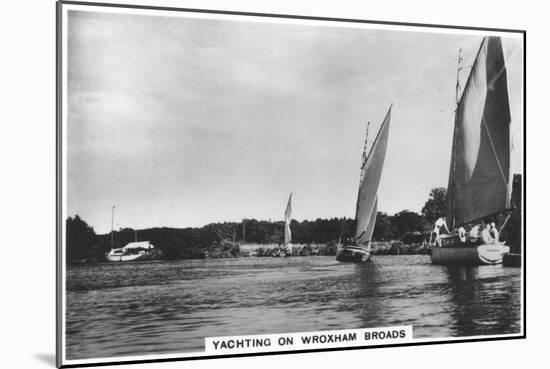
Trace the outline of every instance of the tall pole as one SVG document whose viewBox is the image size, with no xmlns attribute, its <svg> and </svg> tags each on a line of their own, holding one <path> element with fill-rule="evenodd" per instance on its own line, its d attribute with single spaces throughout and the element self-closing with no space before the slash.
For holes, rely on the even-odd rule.
<svg viewBox="0 0 550 369">
<path fill-rule="evenodd" d="M 503 232 L 502 231 L 506 225 L 511 216 L 511 212 L 510 215 L 509 213 L 505 220 L 499 231 L 499 234 Z"/>
<path fill-rule="evenodd" d="M 460 92 L 460 84 L 459 80 L 460 72 L 462 68 L 461 64 L 462 62 L 462 57 L 461 52 L 462 52 L 461 48 L 459 48 L 458 59 L 457 75 L 456 86 L 456 92 L 455 97 L 457 108 L 458 108 Z"/>
<path fill-rule="evenodd" d="M 245 244 L 245 232 L 246 226 L 245 219 L 243 219 L 243 244 Z"/>
<path fill-rule="evenodd" d="M 451 202 L 452 200 L 452 212 L 451 227 L 454 228 L 456 219 L 455 218 L 455 197 L 455 184 L 456 162 L 456 152 L 455 141 L 458 123 L 459 115 L 460 93 L 460 82 L 459 78 L 462 67 L 462 61 L 461 48 L 459 48 L 458 56 L 458 60 L 456 86 L 455 97 L 456 105 L 453 136 L 452 151 L 451 157 L 452 159 L 452 190 L 453 188 Z M 431 234 L 430 237 L 431 240 Z"/>
<path fill-rule="evenodd" d="M 368 137 L 370 122 L 370 120 L 367 124 L 365 139 L 364 146 L 363 154 L 362 159 L 362 164 L 361 169 L 364 166 L 367 160 L 367 151 Z"/>
<path fill-rule="evenodd" d="M 112 208 L 112 212 L 111 229 L 111 250 L 113 249 L 114 241 L 114 211 L 115 207 L 113 204 Z"/>
</svg>

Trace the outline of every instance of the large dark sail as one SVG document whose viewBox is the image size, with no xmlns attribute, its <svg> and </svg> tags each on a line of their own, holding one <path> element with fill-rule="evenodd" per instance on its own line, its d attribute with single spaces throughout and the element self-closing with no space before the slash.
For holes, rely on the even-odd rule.
<svg viewBox="0 0 550 369">
<path fill-rule="evenodd" d="M 454 136 L 447 197 L 447 216 L 449 225 L 453 227 L 480 219 L 489 215 L 501 212 L 509 208 L 510 134 L 510 112 L 507 85 L 507 76 L 501 41 L 500 37 L 485 37 L 482 42 L 456 111 Z"/>
<path fill-rule="evenodd" d="M 366 244 L 371 238 L 376 218 L 376 214 L 377 194 L 382 172 L 388 140 L 391 112 L 391 107 L 390 107 L 370 150 L 369 154 L 364 161 L 362 166 L 357 204 L 356 219 L 356 226 L 355 239 L 358 244 Z"/>
</svg>

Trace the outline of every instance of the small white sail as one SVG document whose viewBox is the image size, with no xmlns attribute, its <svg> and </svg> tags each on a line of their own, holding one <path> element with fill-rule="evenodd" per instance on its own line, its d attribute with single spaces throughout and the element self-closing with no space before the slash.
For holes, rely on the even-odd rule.
<svg viewBox="0 0 550 369">
<path fill-rule="evenodd" d="M 284 246 L 288 245 L 291 241 L 291 232 L 290 227 L 291 217 L 292 207 L 291 203 L 292 199 L 292 192 L 289 197 L 285 213 L 285 218 L 284 239 Z"/>
</svg>

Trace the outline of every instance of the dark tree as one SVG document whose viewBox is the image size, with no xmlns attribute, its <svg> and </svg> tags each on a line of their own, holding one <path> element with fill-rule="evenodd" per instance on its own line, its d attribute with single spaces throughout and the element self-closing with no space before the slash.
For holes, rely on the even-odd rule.
<svg viewBox="0 0 550 369">
<path fill-rule="evenodd" d="M 66 220 L 66 253 L 67 262 L 71 263 L 87 261 L 98 261 L 99 256 L 101 253 L 97 244 L 97 237 L 92 227 L 91 227 L 77 215 L 70 217 Z"/>
<path fill-rule="evenodd" d="M 407 210 L 403 210 L 393 216 L 392 223 L 396 229 L 398 233 L 400 238 L 406 233 L 410 232 L 419 231 L 423 231 L 423 217 L 416 213 Z"/>
<path fill-rule="evenodd" d="M 396 228 L 392 222 L 392 217 L 382 212 L 378 212 L 376 221 L 373 233 L 373 240 L 378 241 L 387 241 L 398 237 L 398 232 Z"/>
<path fill-rule="evenodd" d="M 429 198 L 422 209 L 422 215 L 426 221 L 432 224 L 440 217 L 445 215 L 446 211 L 446 189 L 442 187 L 438 187 L 440 188 L 435 188 L 430 191 Z"/>
</svg>

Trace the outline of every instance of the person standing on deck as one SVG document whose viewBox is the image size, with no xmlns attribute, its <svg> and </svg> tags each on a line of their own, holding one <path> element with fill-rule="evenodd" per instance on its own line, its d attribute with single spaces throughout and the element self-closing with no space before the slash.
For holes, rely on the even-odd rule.
<svg viewBox="0 0 550 369">
<path fill-rule="evenodd" d="M 442 229 L 443 228 L 445 229 L 446 233 L 450 233 L 446 223 L 446 217 L 439 217 L 441 218 L 437 219 L 434 225 L 434 229 L 432 233 L 435 233 L 435 244 L 441 247 L 441 241 L 440 237 Z M 430 244 L 431 242 L 431 234 L 430 236 Z"/>
<path fill-rule="evenodd" d="M 478 225 L 474 225 L 476 226 L 472 227 L 469 233 L 471 243 L 472 242 L 476 242 L 479 237 L 479 230 L 480 226 Z"/>
<path fill-rule="evenodd" d="M 466 231 L 464 227 L 462 225 L 458 230 L 458 234 L 459 240 L 463 243 L 467 242 L 466 241 Z"/>
<path fill-rule="evenodd" d="M 497 228 L 495 223 L 493 221 L 491 224 L 490 235 L 491 233 L 493 240 L 494 238 L 494 243 L 499 243 L 499 232 Z"/>
<path fill-rule="evenodd" d="M 494 239 L 491 236 L 491 225 L 488 223 L 487 223 L 481 233 L 481 239 L 484 244 L 492 244 L 494 243 Z"/>
</svg>

